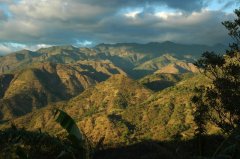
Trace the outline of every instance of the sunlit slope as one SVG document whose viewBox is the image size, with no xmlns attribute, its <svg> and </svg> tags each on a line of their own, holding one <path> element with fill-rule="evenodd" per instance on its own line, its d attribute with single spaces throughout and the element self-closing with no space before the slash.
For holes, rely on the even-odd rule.
<svg viewBox="0 0 240 159">
<path fill-rule="evenodd" d="M 1 119 L 5 120 L 17 116 L 23 115 L 30 112 L 45 106 L 50 103 L 64 100 L 68 100 L 82 92 L 87 88 L 98 83 L 107 79 L 114 74 L 125 74 L 122 70 L 116 67 L 108 61 L 84 61 L 71 64 L 40 63 L 35 64 L 28 68 L 20 71 L 14 74 L 14 78 L 12 79 L 4 93 L 0 103 Z"/>
<path fill-rule="evenodd" d="M 105 144 L 111 146 L 119 144 L 133 143 L 142 140 L 150 139 L 159 140 L 169 140 L 177 137 L 190 138 L 194 135 L 195 125 L 193 121 L 193 106 L 190 102 L 193 92 L 195 86 L 203 84 L 207 81 L 203 76 L 199 75 L 187 79 L 180 82 L 173 87 L 168 88 L 156 93 L 154 93 L 137 82 L 122 75 L 116 75 L 103 82 L 98 84 L 94 87 L 89 88 L 79 95 L 68 102 L 52 104 L 51 106 L 34 112 L 11 121 L 19 127 L 24 127 L 30 130 L 40 128 L 45 131 L 53 133 L 59 133 L 63 132 L 57 124 L 53 121 L 51 112 L 54 107 L 61 108 L 71 115 L 88 137 L 94 141 L 97 141 L 100 137 L 105 136 Z M 1 125 L 1 127 L 6 127 L 6 125 Z"/>
</svg>

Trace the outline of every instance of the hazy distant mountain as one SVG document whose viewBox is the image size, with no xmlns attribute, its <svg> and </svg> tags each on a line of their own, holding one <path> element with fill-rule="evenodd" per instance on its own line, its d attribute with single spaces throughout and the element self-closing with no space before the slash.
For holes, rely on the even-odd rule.
<svg viewBox="0 0 240 159">
<path fill-rule="evenodd" d="M 108 44 L 100 44 L 93 48 L 78 48 L 71 46 L 55 46 L 48 48 L 40 49 L 34 52 L 32 51 L 24 50 L 13 53 L 0 58 L 0 73 L 7 73 L 28 67 L 34 63 L 43 62 L 49 62 L 66 64 L 70 63 L 74 63 L 78 61 L 89 60 L 107 60 L 111 61 L 114 65 L 120 68 L 133 78 L 139 78 L 150 73 L 157 71 L 158 69 L 173 63 L 174 62 L 179 61 L 188 63 L 191 62 L 198 57 L 205 51 L 211 51 L 222 52 L 225 50 L 225 46 L 219 44 L 214 46 L 198 45 L 190 45 L 178 44 L 171 42 L 165 42 L 161 43 L 154 43 L 142 44 L 130 43 Z"/>
<path fill-rule="evenodd" d="M 157 57 L 164 54 L 174 54 L 179 56 L 190 55 L 198 57 L 199 56 L 204 52 L 207 51 L 214 51 L 219 53 L 223 53 L 225 51 L 226 47 L 226 46 L 221 44 L 217 44 L 213 46 L 202 45 L 192 44 L 178 44 L 173 42 L 167 41 L 165 42 L 160 43 L 156 42 L 153 42 L 145 44 L 129 43 L 108 44 L 99 44 L 94 48 L 100 52 L 107 52 L 112 55 L 119 55 L 119 50 L 120 52 L 120 56 L 127 56 L 131 57 L 133 62 L 134 61 L 139 61 L 143 59 L 143 58 L 144 57 L 139 55 L 146 55 L 154 57 Z M 137 52 L 139 56 L 132 56 L 128 56 L 130 55 L 136 54 Z"/>
</svg>

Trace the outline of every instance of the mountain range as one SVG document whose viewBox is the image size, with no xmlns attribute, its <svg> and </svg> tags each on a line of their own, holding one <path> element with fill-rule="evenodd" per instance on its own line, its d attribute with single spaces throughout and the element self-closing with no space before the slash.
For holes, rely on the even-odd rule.
<svg viewBox="0 0 240 159">
<path fill-rule="evenodd" d="M 158 43 L 138 44 L 134 43 L 104 44 L 100 44 L 92 48 L 78 48 L 71 46 L 52 46 L 54 47 L 40 49 L 36 51 L 32 51 L 24 50 L 9 54 L 0 58 L 0 74 L 12 72 L 25 68 L 33 64 L 33 63 L 50 62 L 62 64 L 66 64 L 73 63 L 78 61 L 87 60 L 108 60 L 116 66 L 120 68 L 127 73 L 130 77 L 135 79 L 143 77 L 145 75 L 152 73 L 165 66 L 176 68 L 177 70 L 182 68 L 186 71 L 192 71 L 188 68 L 193 66 L 181 64 L 181 62 L 187 63 L 192 62 L 198 58 L 199 58 L 202 53 L 206 51 L 214 51 L 220 53 L 225 52 L 226 46 L 218 44 L 213 46 L 199 45 L 191 45 L 177 44 L 172 42 L 166 41 L 168 42 Z"/>
<path fill-rule="evenodd" d="M 104 144 L 110 146 L 133 143 L 143 140 L 169 140 L 178 135 L 184 138 L 191 138 L 194 134 L 195 124 L 193 120 L 193 106 L 190 101 L 194 91 L 195 86 L 208 83 L 208 80 L 201 75 L 193 63 L 205 51 L 213 51 L 221 53 L 225 51 L 226 46 L 218 44 L 214 46 L 198 45 L 188 45 L 178 44 L 171 42 L 140 44 L 131 43 L 109 44 L 100 44 L 92 48 L 78 48 L 71 46 L 55 46 L 48 48 L 43 48 L 36 51 L 22 50 L 0 57 L 0 129 L 8 128 L 12 123 L 19 127 L 24 127 L 28 130 L 41 129 L 50 133 L 59 134 L 64 133 L 56 123 L 52 120 L 52 108 L 58 108 L 62 109 L 72 116 L 79 126 L 89 138 L 96 142 L 103 136 L 105 137 Z M 208 133 L 214 133 L 218 129 L 209 125 Z"/>
</svg>

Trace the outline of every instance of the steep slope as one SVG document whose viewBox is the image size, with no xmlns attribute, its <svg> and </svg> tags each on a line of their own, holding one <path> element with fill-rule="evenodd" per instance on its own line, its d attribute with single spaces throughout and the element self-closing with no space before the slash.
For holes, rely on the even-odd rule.
<svg viewBox="0 0 240 159">
<path fill-rule="evenodd" d="M 107 44 L 99 44 L 94 48 L 99 55 L 110 60 L 117 66 L 123 69 L 130 76 L 135 79 L 138 79 L 150 74 L 165 66 L 178 62 L 182 62 L 186 63 L 193 62 L 196 58 L 200 57 L 201 54 L 206 51 L 213 51 L 221 53 L 225 50 L 226 46 L 222 45 L 206 46 L 208 45 L 191 45 L 179 44 L 167 41 L 160 43 L 154 42 L 145 44 L 129 43 Z M 189 73 L 193 70 L 188 70 Z M 169 71 L 164 73 L 170 73 Z"/>
<path fill-rule="evenodd" d="M 160 69 L 155 72 L 156 73 L 170 73 L 175 74 L 190 73 L 195 73 L 199 72 L 197 68 L 194 64 L 186 62 L 180 61 L 176 61 L 178 62 L 171 63 L 161 68 L 158 68 Z"/>
<path fill-rule="evenodd" d="M 134 68 L 136 70 L 145 70 L 152 73 L 154 72 L 159 73 L 185 73 L 190 72 L 194 73 L 198 72 L 196 67 L 191 63 L 195 61 L 193 59 L 177 57 L 174 55 L 169 54 L 165 54 L 161 56 L 150 60 L 143 63 L 139 65 Z"/>
<path fill-rule="evenodd" d="M 67 64 L 74 63 L 78 61 L 89 60 L 107 60 L 111 61 L 114 65 L 120 68 L 130 76 L 133 78 L 137 79 L 154 72 L 163 67 L 169 64 L 176 62 L 184 62 L 188 63 L 193 61 L 193 59 L 197 58 L 205 51 L 215 51 L 220 53 L 224 51 L 225 47 L 224 45 L 207 46 L 205 45 L 188 45 L 178 44 L 171 42 L 165 42 L 161 43 L 156 43 L 140 44 L 130 43 L 108 44 L 100 44 L 93 48 L 78 48 L 71 46 L 55 46 L 47 48 L 40 49 L 34 52 L 26 50 L 19 51 L 2 57 L 0 57 L 0 74 L 7 73 L 11 73 L 17 70 L 26 68 L 30 66 L 35 63 L 44 62 L 51 62 L 56 63 Z"/>
<path fill-rule="evenodd" d="M 78 124 L 90 138 L 96 141 L 101 137 L 105 135 L 105 144 L 113 146 L 114 145 L 129 142 L 134 140 L 135 131 L 138 131 L 139 128 L 137 124 L 139 119 L 139 115 L 137 115 L 138 110 L 136 106 L 143 102 L 146 98 L 150 96 L 152 92 L 150 90 L 146 89 L 135 81 L 132 80 L 123 75 L 114 75 L 106 81 L 96 85 L 96 86 L 88 89 L 78 96 L 74 98 L 65 104 L 57 104 L 57 107 L 60 107 L 70 114 L 77 122 Z M 29 129 L 35 129 L 40 128 L 47 130 L 51 132 L 59 132 L 59 127 L 51 120 L 52 118 L 51 107 L 47 107 L 49 108 L 42 109 L 29 114 L 12 121 L 13 122 L 20 127 L 23 126 Z"/>
<path fill-rule="evenodd" d="M 0 57 L 0 74 L 12 72 L 14 70 L 20 69 L 26 67 L 34 61 L 32 60 L 38 58 L 42 55 L 40 53 L 36 52 L 29 51 L 27 50 L 23 50 L 21 51 L 20 51 L 13 53 L 10 54 L 2 57 Z"/>
<path fill-rule="evenodd" d="M 191 77 L 195 75 L 191 73 L 178 74 L 166 73 L 153 73 L 155 74 L 148 75 L 140 79 L 139 82 L 144 85 L 148 88 L 154 91 L 159 91 L 164 89 L 175 85 L 180 81 Z"/>
<path fill-rule="evenodd" d="M 0 75 L 0 99 L 4 96 L 5 92 L 9 86 L 10 83 L 14 77 L 14 75 L 10 74 L 3 74 L 5 75 Z"/>
<path fill-rule="evenodd" d="M 63 100 L 67 100 L 74 96 L 76 96 L 87 88 L 97 83 L 105 80 L 114 74 L 125 74 L 123 71 L 116 67 L 108 61 L 83 61 L 76 63 L 72 64 L 68 64 L 40 63 L 31 66 L 30 68 L 22 70 L 14 75 L 14 78 L 9 85 L 8 89 L 4 92 L 4 96 L 0 103 L 1 119 L 5 120 L 17 116 L 23 115 L 36 109 L 38 109 L 50 103 Z"/>
<path fill-rule="evenodd" d="M 167 53 L 184 56 L 189 55 L 197 57 L 201 55 L 203 52 L 208 51 L 215 51 L 220 53 L 225 51 L 226 46 L 222 45 L 217 45 L 211 46 L 203 45 L 191 44 L 193 45 L 179 44 L 168 41 L 167 41 L 160 43 L 156 42 L 146 43 L 148 44 L 127 43 L 107 44 L 100 44 L 95 47 L 95 49 L 99 52 L 104 52 L 109 54 L 113 56 L 116 55 L 127 58 L 128 60 L 136 63 L 138 61 L 143 61 L 146 59 L 152 58 L 153 57 L 157 57 Z"/>
<path fill-rule="evenodd" d="M 52 46 L 54 47 L 40 49 L 36 51 L 35 52 L 26 50 L 18 51 L 2 57 L 0 57 L 0 74 L 2 73 L 6 73 L 14 71 L 28 67 L 34 63 L 45 62 L 61 63 L 63 64 L 68 63 L 72 63 L 81 60 L 85 60 L 87 59 L 92 55 L 88 53 L 90 52 L 85 53 L 81 51 L 81 49 L 73 47 L 74 46 Z"/>
<path fill-rule="evenodd" d="M 151 136 L 151 138 L 156 139 L 165 140 L 170 139 L 175 137 L 191 138 L 194 134 L 195 126 L 192 113 L 193 113 L 194 107 L 191 102 L 191 98 L 194 94 L 194 88 L 198 86 L 208 84 L 208 80 L 201 74 L 198 74 L 191 77 L 183 80 L 177 83 L 175 86 L 167 88 L 153 95 L 146 100 L 143 104 L 148 106 L 145 112 L 144 120 L 143 124 L 145 128 L 143 131 L 146 136 Z M 216 132 L 214 127 L 210 126 L 209 129 L 209 133 Z"/>
<path fill-rule="evenodd" d="M 194 107 L 190 102 L 194 87 L 201 84 L 206 84 L 207 80 L 200 75 L 195 76 L 179 82 L 176 86 L 165 89 L 157 93 L 153 93 L 136 82 L 122 75 L 115 75 L 106 81 L 84 91 L 83 93 L 66 103 L 58 103 L 51 106 L 34 112 L 11 121 L 19 127 L 24 127 L 31 130 L 40 128 L 51 133 L 62 133 L 61 128 L 53 121 L 52 112 L 51 114 L 52 108 L 57 107 L 63 109 L 72 116 L 81 128 L 92 141 L 98 141 L 100 137 L 105 136 L 105 145 L 113 147 L 117 145 L 134 143 L 143 140 L 170 140 L 176 137 L 191 138 L 194 134 L 195 126 L 192 115 Z M 214 127 L 209 127 L 209 133 L 217 132 Z M 8 123 L 0 126 L 3 127 L 7 127 Z"/>
<path fill-rule="evenodd" d="M 134 68 L 136 70 L 147 70 L 153 72 L 171 63 L 173 63 L 179 61 L 179 59 L 178 59 L 173 55 L 167 54 L 165 54 L 156 58 L 154 58 L 143 63 L 139 65 Z"/>
</svg>

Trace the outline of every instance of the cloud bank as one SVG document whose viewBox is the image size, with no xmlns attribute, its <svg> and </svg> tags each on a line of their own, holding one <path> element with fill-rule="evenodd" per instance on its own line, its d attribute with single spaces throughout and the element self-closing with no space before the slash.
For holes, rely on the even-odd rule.
<svg viewBox="0 0 240 159">
<path fill-rule="evenodd" d="M 205 44 L 226 43 L 229 41 L 226 30 L 221 24 L 221 22 L 233 18 L 232 10 L 238 6 L 237 0 L 215 0 L 211 1 L 205 0 L 113 0 L 50 0 L 0 0 L 0 53 L 7 53 L 22 48 L 37 48 L 42 45 L 49 46 L 53 45 L 70 44 L 80 46 L 84 46 L 93 45 L 98 43 L 135 42 L 144 43 L 154 41 L 164 41 L 168 40 L 183 43 L 196 43 Z"/>
</svg>

